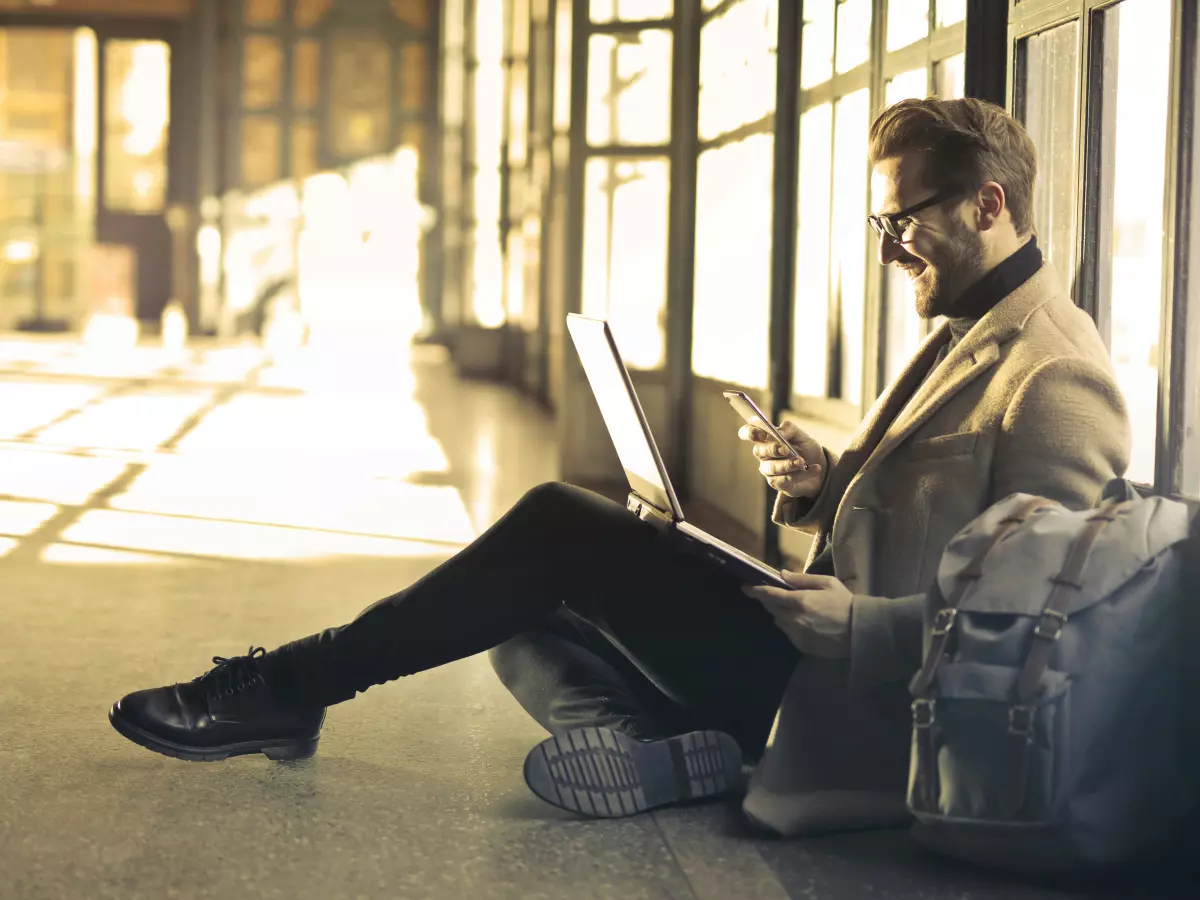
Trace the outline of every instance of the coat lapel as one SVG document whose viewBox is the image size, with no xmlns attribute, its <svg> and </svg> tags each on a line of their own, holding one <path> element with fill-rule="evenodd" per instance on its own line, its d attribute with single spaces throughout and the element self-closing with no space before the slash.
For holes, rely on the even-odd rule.
<svg viewBox="0 0 1200 900">
<path fill-rule="evenodd" d="M 874 428 L 861 430 L 846 452 L 859 451 L 846 470 L 846 490 L 877 466 L 951 399 L 999 362 L 1001 347 L 1018 334 L 1034 311 L 1060 295 L 1056 273 L 1048 263 L 1031 278 L 987 313 L 947 356 L 938 369 L 925 378 L 937 354 L 949 337 L 949 326 L 945 322 L 927 339 L 903 373 L 881 398 L 874 412 Z"/>
</svg>

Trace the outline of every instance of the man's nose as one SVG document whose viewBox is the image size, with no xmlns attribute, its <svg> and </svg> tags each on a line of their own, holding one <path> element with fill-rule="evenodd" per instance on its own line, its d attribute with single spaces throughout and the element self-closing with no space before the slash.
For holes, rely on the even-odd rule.
<svg viewBox="0 0 1200 900">
<path fill-rule="evenodd" d="M 904 252 L 900 244 L 885 233 L 880 233 L 878 240 L 878 257 L 881 264 L 886 266 L 901 256 Z"/>
</svg>

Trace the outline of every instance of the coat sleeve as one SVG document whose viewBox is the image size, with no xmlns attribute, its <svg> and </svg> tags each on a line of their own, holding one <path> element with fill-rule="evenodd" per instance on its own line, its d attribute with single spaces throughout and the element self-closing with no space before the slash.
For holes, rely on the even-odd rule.
<svg viewBox="0 0 1200 900">
<path fill-rule="evenodd" d="M 834 480 L 832 474 L 839 457 L 827 448 L 823 448 L 825 475 L 820 493 L 814 498 L 794 498 L 781 493 L 777 493 L 772 517 L 775 524 L 804 531 L 816 531 L 827 516 L 831 519 L 841 498 L 832 486 Z"/>
<path fill-rule="evenodd" d="M 1124 474 L 1129 462 L 1131 434 L 1125 403 L 1111 373 L 1103 365 L 1081 358 L 1058 358 L 1047 361 L 1031 371 L 1013 397 L 1000 426 L 992 469 L 994 503 L 1018 492 L 1045 497 L 1076 511 L 1095 505 L 1106 482 Z M 924 593 L 895 599 L 861 595 L 854 597 L 851 618 L 851 691 L 867 691 L 887 683 L 908 680 L 921 665 L 926 606 Z"/>
</svg>

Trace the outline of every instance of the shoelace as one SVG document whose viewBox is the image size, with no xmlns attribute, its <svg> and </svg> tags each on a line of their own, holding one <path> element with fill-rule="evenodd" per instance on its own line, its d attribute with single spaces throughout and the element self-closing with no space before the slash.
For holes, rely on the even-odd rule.
<svg viewBox="0 0 1200 900">
<path fill-rule="evenodd" d="M 266 655 L 265 647 L 251 647 L 247 655 L 230 658 L 216 656 L 212 657 L 215 667 L 195 680 L 206 684 L 211 694 L 220 698 L 231 696 L 249 686 L 259 679 L 258 659 Z"/>
</svg>

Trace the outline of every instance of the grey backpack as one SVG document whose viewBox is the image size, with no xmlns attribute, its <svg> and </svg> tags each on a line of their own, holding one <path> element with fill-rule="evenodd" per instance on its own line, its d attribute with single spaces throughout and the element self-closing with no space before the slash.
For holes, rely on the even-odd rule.
<svg viewBox="0 0 1200 900">
<path fill-rule="evenodd" d="M 1019 870 L 1049 872 L 1119 864 L 1154 853 L 1170 843 L 1196 799 L 1181 736 L 1184 726 L 1181 641 L 1182 545 L 1188 535 L 1189 511 L 1184 504 L 1161 498 L 1140 499 L 1127 481 L 1110 482 L 1099 509 L 1073 513 L 1053 502 L 1020 493 L 996 504 L 950 541 L 930 592 L 924 665 L 911 682 L 913 725 L 908 804 L 916 820 L 913 835 L 927 847 L 978 863 Z"/>
</svg>

